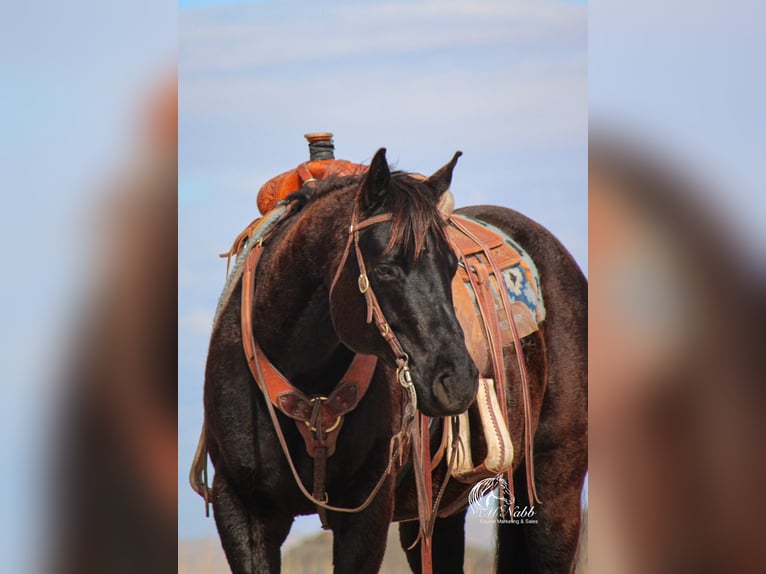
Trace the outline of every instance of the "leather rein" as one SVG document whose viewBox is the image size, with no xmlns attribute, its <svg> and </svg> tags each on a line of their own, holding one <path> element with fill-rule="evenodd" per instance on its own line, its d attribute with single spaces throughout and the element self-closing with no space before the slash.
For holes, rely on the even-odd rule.
<svg viewBox="0 0 766 574">
<path fill-rule="evenodd" d="M 358 289 L 365 298 L 367 306 L 366 323 L 370 324 L 374 321 L 379 333 L 388 344 L 394 356 L 397 367 L 396 374 L 397 381 L 405 388 L 409 396 L 408 406 L 412 411 L 406 410 L 399 433 L 392 438 L 402 434 L 405 441 L 408 432 L 411 443 L 418 504 L 418 513 L 420 528 L 418 536 L 409 548 L 412 549 L 421 540 L 421 567 L 423 574 L 430 574 L 432 570 L 431 540 L 437 508 L 448 482 L 454 459 L 449 461 L 447 473 L 441 485 L 434 505 L 432 487 L 429 418 L 417 412 L 417 399 L 409 366 L 409 358 L 385 317 L 373 288 L 369 281 L 364 257 L 359 244 L 359 231 L 379 223 L 390 221 L 392 217 L 390 213 L 373 216 L 357 223 L 356 209 L 354 210 L 346 244 L 330 288 L 330 299 L 344 268 L 353 244 L 359 270 Z M 415 418 L 419 419 L 416 424 L 412 424 Z"/>
</svg>

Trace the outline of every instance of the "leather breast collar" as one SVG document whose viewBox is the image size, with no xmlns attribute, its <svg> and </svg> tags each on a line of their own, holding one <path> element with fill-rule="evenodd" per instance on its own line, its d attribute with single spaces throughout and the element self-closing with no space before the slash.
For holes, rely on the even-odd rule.
<svg viewBox="0 0 766 574">
<path fill-rule="evenodd" d="M 318 447 L 324 447 L 326 456 L 334 454 L 337 437 L 343 421 L 343 416 L 355 409 L 368 390 L 377 364 L 377 356 L 356 354 L 344 376 L 328 396 L 316 395 L 307 395 L 291 383 L 269 360 L 254 338 L 252 328 L 252 299 L 254 291 L 255 271 L 262 252 L 262 243 L 255 246 L 246 262 L 243 277 L 241 318 L 243 347 L 249 365 L 258 385 L 274 406 L 281 412 L 295 421 L 306 445 L 309 456 L 316 457 Z"/>
<path fill-rule="evenodd" d="M 273 405 L 287 416 L 296 421 L 298 429 L 305 441 L 308 454 L 314 458 L 318 446 L 327 446 L 327 456 L 331 456 L 335 450 L 336 440 L 343 422 L 343 417 L 356 408 L 368 390 L 377 364 L 377 356 L 356 354 L 341 380 L 328 396 L 314 395 L 308 396 L 289 382 L 268 359 L 256 342 L 255 349 L 255 359 L 260 363 L 263 380 L 258 382 L 263 387 Z"/>
</svg>

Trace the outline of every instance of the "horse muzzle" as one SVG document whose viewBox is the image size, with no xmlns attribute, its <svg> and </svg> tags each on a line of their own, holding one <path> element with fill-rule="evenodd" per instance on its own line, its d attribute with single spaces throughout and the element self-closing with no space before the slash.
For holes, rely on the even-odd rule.
<svg viewBox="0 0 766 574">
<path fill-rule="evenodd" d="M 426 382 L 425 388 L 415 388 L 418 392 L 418 405 L 421 412 L 427 416 L 438 417 L 451 416 L 464 412 L 472 404 L 475 399 L 478 387 L 478 371 L 473 362 L 469 360 L 468 364 L 457 367 L 439 370 L 432 380 L 429 386 Z M 428 379 L 420 379 L 424 382 Z"/>
</svg>

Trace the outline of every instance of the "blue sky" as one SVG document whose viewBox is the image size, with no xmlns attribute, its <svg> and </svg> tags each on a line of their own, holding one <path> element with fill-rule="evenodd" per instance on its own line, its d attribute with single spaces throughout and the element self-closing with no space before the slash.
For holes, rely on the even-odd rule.
<svg viewBox="0 0 766 574">
<path fill-rule="evenodd" d="M 577 2 L 502 2 L 296 3 L 180 2 L 179 45 L 179 536 L 186 537 L 213 534 L 215 525 L 204 517 L 200 500 L 188 487 L 186 477 L 202 418 L 203 370 L 214 307 L 224 281 L 225 263 L 216 255 L 228 248 L 234 236 L 257 215 L 256 192 L 267 179 L 308 159 L 303 133 L 314 131 L 334 131 L 337 157 L 367 163 L 378 147 L 387 147 L 389 159 L 400 169 L 429 173 L 445 163 L 458 148 L 464 152 L 452 182 L 457 205 L 488 203 L 514 207 L 551 229 L 587 269 L 587 27 L 585 6 Z M 298 525 L 298 530 L 315 527 L 310 521 Z"/>
<path fill-rule="evenodd" d="M 180 9 L 195 8 L 199 7 L 206 8 L 226 5 L 243 4 L 264 4 L 269 2 L 271 0 L 193 0 L 179 0 L 178 5 Z"/>
<path fill-rule="evenodd" d="M 275 0 L 179 0 L 178 5 L 180 9 L 194 8 L 201 7 L 203 8 L 227 5 L 244 4 L 262 4 L 275 3 Z M 586 0 L 566 0 L 561 3 L 586 4 Z M 375 1 L 367 3 L 374 4 Z M 362 2 L 355 2 L 355 4 L 359 4 Z"/>
</svg>

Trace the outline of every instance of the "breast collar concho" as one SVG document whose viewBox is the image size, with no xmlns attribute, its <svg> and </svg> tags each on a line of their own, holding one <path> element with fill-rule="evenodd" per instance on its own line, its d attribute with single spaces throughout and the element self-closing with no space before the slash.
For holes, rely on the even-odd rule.
<svg viewBox="0 0 766 574">
<path fill-rule="evenodd" d="M 333 454 L 344 416 L 356 408 L 368 390 L 377 362 L 376 356 L 356 355 L 343 378 L 328 396 L 308 396 L 290 383 L 268 359 L 255 340 L 252 328 L 252 308 L 257 264 L 268 236 L 260 240 L 248 254 L 243 273 L 241 314 L 243 347 L 250 370 L 263 394 L 277 437 L 297 485 L 305 497 L 315 504 L 324 527 L 327 528 L 326 511 L 353 513 L 362 511 L 370 504 L 395 468 L 395 460 L 402 461 L 404 444 L 411 431 L 417 407 L 417 401 L 406 354 L 388 324 L 367 277 L 365 264 L 359 245 L 359 230 L 391 219 L 391 214 L 377 215 L 357 223 L 354 212 L 349 232 L 349 237 L 330 288 L 330 297 L 346 262 L 353 241 L 360 270 L 359 288 L 368 303 L 367 322 L 374 320 L 380 332 L 391 348 L 396 359 L 398 382 L 408 391 L 400 430 L 390 439 L 388 464 L 376 485 L 362 504 L 354 508 L 330 506 L 326 490 L 326 458 Z M 299 477 L 276 414 L 275 408 L 294 420 L 306 443 L 307 452 L 314 458 L 314 481 L 312 493 L 308 491 Z"/>
</svg>

